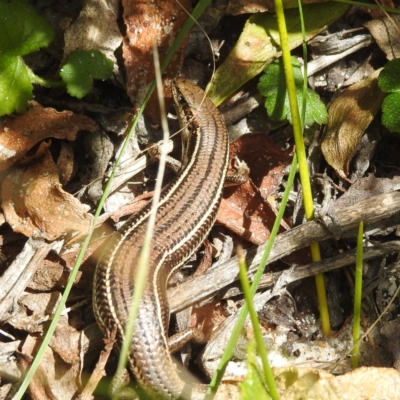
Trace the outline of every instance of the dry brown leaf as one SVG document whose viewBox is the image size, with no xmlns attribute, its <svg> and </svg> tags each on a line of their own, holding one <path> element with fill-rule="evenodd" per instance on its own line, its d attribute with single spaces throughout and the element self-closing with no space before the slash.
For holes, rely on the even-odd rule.
<svg viewBox="0 0 400 400">
<path fill-rule="evenodd" d="M 149 85 L 155 79 L 154 70 L 153 43 L 157 43 L 160 61 L 163 61 L 174 40 L 188 18 L 188 14 L 181 8 L 184 7 L 190 14 L 191 8 L 190 1 L 184 0 L 179 2 L 154 0 L 147 2 L 138 2 L 123 0 L 122 4 L 124 9 L 123 17 L 127 29 L 123 44 L 123 54 L 127 75 L 127 92 L 135 106 L 140 105 Z M 171 103 L 171 94 L 168 79 L 174 79 L 179 73 L 183 63 L 184 51 L 184 44 L 176 52 L 163 76 L 165 80 L 164 93 L 167 102 Z M 158 110 L 158 99 L 153 95 L 146 109 L 146 113 L 155 121 L 159 119 Z"/>
<path fill-rule="evenodd" d="M 60 320 L 50 344 L 46 349 L 39 368 L 30 387 L 30 395 L 32 399 L 60 399 L 67 400 L 75 398 L 80 388 L 79 384 L 81 376 L 82 362 L 81 357 L 82 343 L 81 333 L 69 326 L 67 323 L 68 317 L 60 318 Z M 34 356 L 35 350 L 40 343 L 40 337 L 28 335 L 21 352 Z"/>
<path fill-rule="evenodd" d="M 385 95 L 379 88 L 377 79 L 381 70 L 377 70 L 367 78 L 351 86 L 338 96 L 330 106 L 328 111 L 329 115 L 329 119 L 325 136 L 321 144 L 322 151 L 326 160 L 336 171 L 341 178 L 346 179 L 349 171 L 349 164 L 366 129 L 380 108 Z"/>
<path fill-rule="evenodd" d="M 117 65 L 117 61 L 114 52 L 121 45 L 122 37 L 117 21 L 120 10 L 119 0 L 86 0 L 78 18 L 69 27 L 65 32 L 64 39 L 65 43 L 64 54 L 64 61 L 70 53 L 76 50 L 91 50 L 96 49 L 103 53 Z"/>
<path fill-rule="evenodd" d="M 388 60 L 400 57 L 400 16 L 392 14 L 389 19 L 388 16 L 384 16 L 383 18 L 373 19 L 369 21 L 364 25 L 369 31 L 374 38 L 378 45 L 385 54 Z"/>
<path fill-rule="evenodd" d="M 277 192 L 283 178 L 286 168 L 291 164 L 292 158 L 290 154 L 291 150 L 287 151 L 283 151 L 276 146 L 272 138 L 265 133 L 254 133 L 250 134 L 245 134 L 231 143 L 230 148 L 231 159 L 237 157 L 241 160 L 245 161 L 250 169 L 250 176 L 253 182 L 260 191 L 261 195 L 265 199 Z"/>
<path fill-rule="evenodd" d="M 77 166 L 75 162 L 74 156 L 74 152 L 73 147 L 66 143 L 67 142 L 62 142 L 59 156 L 57 159 L 57 166 L 59 174 L 60 183 L 64 186 L 71 180 L 73 176 L 76 171 Z"/>
<path fill-rule="evenodd" d="M 15 232 L 19 232 L 29 237 L 33 235 L 43 237 L 50 241 L 69 233 L 77 231 L 87 234 L 92 222 L 92 215 L 88 214 L 85 207 L 75 198 L 70 194 L 63 191 L 59 181 L 57 168 L 49 152 L 45 156 L 26 167 L 17 167 L 8 174 L 1 186 L 2 207 L 6 220 Z"/>
<path fill-rule="evenodd" d="M 24 155 L 22 159 L 17 162 L 18 165 L 26 165 L 33 161 L 42 157 L 45 155 L 51 146 L 52 143 L 51 140 L 43 140 L 43 141 L 39 143 L 39 144 Z"/>
<path fill-rule="evenodd" d="M 75 140 L 78 131 L 85 130 L 92 132 L 96 131 L 98 128 L 97 124 L 91 119 L 82 115 L 75 114 L 71 111 L 65 111 L 59 112 L 52 108 L 44 108 L 36 102 L 31 102 L 32 107 L 25 114 L 18 116 L 3 117 L 0 126 L 0 171 L 4 170 L 23 158 L 28 151 L 36 144 L 42 140 L 50 137 L 72 141 Z"/>
<path fill-rule="evenodd" d="M 258 245 L 265 242 L 268 239 L 276 216 L 267 202 L 261 196 L 254 186 L 249 181 L 236 188 L 226 188 L 217 217 L 217 223 L 224 226 L 245 240 Z"/>
<path fill-rule="evenodd" d="M 284 170 L 292 162 L 289 154 L 277 148 L 270 137 L 263 133 L 245 134 L 230 144 L 231 165 L 234 165 L 233 159 L 237 157 L 241 160 L 246 162 L 250 169 L 250 181 L 238 186 L 229 187 L 224 190 L 224 196 L 217 217 L 217 222 L 226 227 L 244 239 L 255 244 L 261 244 L 267 240 L 276 216 L 274 209 L 267 201 L 268 197 L 277 191 L 284 175 Z"/>
</svg>

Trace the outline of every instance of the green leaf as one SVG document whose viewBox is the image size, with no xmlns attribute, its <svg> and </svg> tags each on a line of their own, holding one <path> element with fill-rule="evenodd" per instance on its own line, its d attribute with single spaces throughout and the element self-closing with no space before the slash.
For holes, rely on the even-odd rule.
<svg viewBox="0 0 400 400">
<path fill-rule="evenodd" d="M 14 111 L 21 112 L 25 111 L 29 100 L 32 99 L 32 93 L 33 87 L 31 83 L 28 71 L 24 62 L 20 57 L 9 56 L 9 57 L 0 57 L 0 116 L 13 113 Z"/>
<path fill-rule="evenodd" d="M 312 125 L 311 120 L 318 124 L 326 124 L 328 120 L 328 115 L 325 104 L 321 101 L 319 95 L 311 89 L 307 89 L 306 96 L 306 118 L 305 125 L 308 126 Z M 301 94 L 297 96 L 298 100 L 298 104 L 299 104 L 301 108 L 301 99 L 302 97 Z M 307 117 L 310 120 L 307 123 Z"/>
<path fill-rule="evenodd" d="M 19 56 L 28 54 L 48 45 L 54 37 L 54 32 L 50 25 L 44 18 L 37 14 L 34 8 L 27 4 L 25 0 L 0 0 L 0 24 L 1 28 L 0 41 L 0 55 L 9 55 Z"/>
<path fill-rule="evenodd" d="M 399 113 L 400 105 L 400 92 L 396 93 L 392 93 L 387 96 L 383 102 L 382 107 L 382 122 L 384 126 L 388 128 L 392 132 L 400 132 L 400 117 Z"/>
<path fill-rule="evenodd" d="M 66 63 L 61 70 L 60 75 L 62 79 L 66 84 L 68 93 L 73 96 L 79 98 L 83 98 L 90 90 L 92 85 L 93 79 L 107 79 L 111 76 L 113 68 L 113 62 L 107 58 L 104 54 L 97 50 L 93 50 L 87 51 L 79 50 L 70 54 Z"/>
<path fill-rule="evenodd" d="M 239 90 L 244 84 L 262 72 L 278 55 L 281 50 L 279 32 L 276 17 L 273 12 L 251 14 L 247 21 L 240 36 L 231 52 L 221 65 L 217 69 L 208 87 L 207 95 L 217 106 Z M 350 5 L 331 1 L 319 3 L 304 5 L 302 17 L 306 28 L 306 41 L 325 29 L 344 14 Z M 285 17 L 287 28 L 289 46 L 293 50 L 303 42 L 299 13 L 298 9 L 285 10 Z"/>
<path fill-rule="evenodd" d="M 385 92 L 389 93 L 383 102 L 382 107 L 382 124 L 392 132 L 400 132 L 400 117 L 399 113 L 400 105 L 400 59 L 393 59 L 387 63 L 383 70 L 380 73 L 378 80 L 379 87 Z"/>
<path fill-rule="evenodd" d="M 265 103 L 268 115 L 275 120 L 283 120 L 287 119 L 291 123 L 292 121 L 283 65 L 282 59 L 278 59 L 269 65 L 265 70 L 259 81 L 258 88 L 259 92 L 266 98 Z M 306 100 L 305 125 L 310 126 L 314 123 L 323 124 L 327 122 L 328 116 L 325 106 L 317 94 L 310 89 L 306 90 Z M 293 74 L 295 79 L 296 93 L 297 100 L 300 108 L 303 102 L 303 77 L 300 65 L 296 59 L 292 57 Z"/>
<path fill-rule="evenodd" d="M 400 59 L 394 59 L 388 62 L 380 74 L 378 80 L 379 86 L 383 91 L 388 92 L 400 92 Z"/>
<path fill-rule="evenodd" d="M 0 37 L 0 116 L 11 113 L 15 111 L 22 112 L 26 109 L 27 103 L 32 97 L 32 92 L 33 88 L 30 78 L 28 69 L 21 57 L 48 45 L 53 38 L 54 34 L 50 24 L 42 17 L 38 15 L 34 9 L 23 0 L 0 0 L 0 24 L 1 28 Z"/>
<path fill-rule="evenodd" d="M 239 384 L 241 392 L 241 398 L 244 400 L 269 400 L 271 399 L 267 392 L 266 387 L 265 380 L 262 371 L 257 362 L 256 353 L 256 344 L 255 340 L 249 342 L 247 353 L 247 374 L 246 378 L 244 382 Z"/>
</svg>

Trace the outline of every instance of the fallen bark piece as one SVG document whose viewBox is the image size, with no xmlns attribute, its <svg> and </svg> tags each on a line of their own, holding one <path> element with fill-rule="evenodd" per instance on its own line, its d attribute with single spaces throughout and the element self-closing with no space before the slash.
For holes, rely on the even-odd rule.
<svg viewBox="0 0 400 400">
<path fill-rule="evenodd" d="M 349 207 L 335 210 L 338 224 L 340 225 L 343 237 L 355 237 L 359 223 L 363 219 L 366 235 L 377 228 L 394 227 L 400 223 L 400 192 L 392 192 L 372 197 Z M 168 295 L 171 312 L 176 312 L 196 303 L 204 301 L 209 301 L 223 288 L 238 280 L 238 264 L 237 257 L 233 257 L 228 261 L 219 265 L 215 268 L 211 267 L 205 274 L 194 280 L 185 282 L 181 285 L 168 289 Z M 267 265 L 311 244 L 332 238 L 334 234 L 321 224 L 315 221 L 311 221 L 278 235 L 270 254 Z M 264 244 L 245 250 L 246 261 L 250 275 L 255 272 L 261 260 L 265 248 Z"/>
</svg>

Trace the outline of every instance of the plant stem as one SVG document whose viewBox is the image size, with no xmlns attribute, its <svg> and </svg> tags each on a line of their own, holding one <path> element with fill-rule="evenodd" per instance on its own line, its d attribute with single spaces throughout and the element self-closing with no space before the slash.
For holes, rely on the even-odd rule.
<svg viewBox="0 0 400 400">
<path fill-rule="evenodd" d="M 281 43 L 282 55 L 285 71 L 286 82 L 289 98 L 293 124 L 294 137 L 296 146 L 296 152 L 298 157 L 300 178 L 302 186 L 305 212 L 307 220 L 314 220 L 314 209 L 312 193 L 309 174 L 308 170 L 306 152 L 303 138 L 302 125 L 297 100 L 289 46 L 283 6 L 281 0 L 274 0 L 276 14 Z M 324 335 L 330 335 L 330 326 L 325 287 L 322 273 L 315 276 L 316 286 L 319 304 L 322 328 Z M 321 257 L 318 243 L 313 243 L 310 247 L 313 262 L 321 261 Z"/>
<path fill-rule="evenodd" d="M 363 260 L 363 221 L 360 221 L 357 242 L 356 268 L 355 273 L 354 301 L 354 307 L 353 330 L 353 344 L 351 364 L 353 368 L 357 368 L 359 364 L 360 342 L 360 333 L 361 311 L 362 289 Z"/>
<path fill-rule="evenodd" d="M 30 79 L 33 84 L 36 84 L 45 87 L 60 88 L 60 87 L 64 88 L 66 86 L 64 82 L 60 80 L 56 81 L 43 78 L 42 78 L 37 75 L 27 66 L 25 66 L 28 72 Z"/>
<path fill-rule="evenodd" d="M 273 373 L 268 360 L 267 351 L 264 344 L 259 322 L 253 303 L 253 295 L 251 292 L 250 286 L 247 275 L 247 269 L 242 247 L 238 246 L 237 250 L 240 279 L 245 299 L 249 312 L 252 324 L 258 352 L 262 361 L 264 373 L 269 391 L 270 397 L 274 400 L 279 400 L 279 395 L 277 390 Z"/>
</svg>

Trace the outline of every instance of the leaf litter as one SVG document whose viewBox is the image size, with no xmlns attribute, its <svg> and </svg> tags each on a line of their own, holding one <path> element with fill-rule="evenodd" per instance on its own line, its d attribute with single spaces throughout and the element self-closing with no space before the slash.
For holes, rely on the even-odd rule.
<svg viewBox="0 0 400 400">
<path fill-rule="evenodd" d="M 13 326 L 13 333 L 24 332 L 19 363 L 27 367 L 40 339 L 33 331 L 43 329 L 41 322 L 51 313 L 65 283 L 65 273 L 73 264 L 79 240 L 75 244 L 71 238 L 76 231 L 84 234 L 89 229 L 91 222 L 90 202 L 81 195 L 79 200 L 71 195 L 71 186 L 81 188 L 90 165 L 83 167 L 87 159 L 82 144 L 82 135 L 94 134 L 99 128 L 92 118 L 96 113 L 77 114 L 52 108 L 48 93 L 42 92 L 35 99 L 46 107 L 35 105 L 24 115 L 3 118 L 0 138 L 4 176 L 1 189 L 2 204 L 5 220 L 13 227 L 14 237 L 7 228 L 8 242 L 4 239 L 5 247 L 13 243 L 19 249 L 24 242 L 22 235 L 43 237 L 49 240 L 64 238 L 68 245 L 51 253 L 27 287 L 26 292 L 18 301 L 19 311 L 8 319 L 8 326 Z M 391 369 L 364 368 L 336 377 L 320 369 L 303 369 L 296 366 L 308 363 L 310 368 L 335 365 L 339 361 L 340 372 L 346 372 L 348 365 L 343 355 L 350 347 L 349 323 L 343 318 L 350 313 L 345 304 L 352 303 L 347 293 L 351 290 L 345 286 L 336 302 L 343 308 L 337 335 L 327 340 L 320 335 L 313 286 L 305 280 L 301 286 L 288 287 L 297 307 L 284 306 L 284 294 L 276 295 L 280 300 L 265 308 L 266 319 L 262 322 L 266 340 L 270 346 L 277 367 L 284 361 L 288 366 L 283 370 L 276 369 L 277 381 L 284 393 L 281 398 L 339 398 L 355 396 L 351 388 L 363 389 L 365 398 L 397 398 L 394 390 L 398 385 L 398 373 Z M 271 137 L 261 133 L 244 136 L 231 145 L 232 153 L 250 165 L 250 182 L 239 188 L 228 187 L 225 191 L 225 199 L 219 217 L 219 223 L 233 232 L 236 241 L 259 244 L 266 240 L 279 203 L 293 149 L 290 140 L 285 150 L 278 149 Z M 392 166 L 398 166 L 398 139 L 383 132 L 378 144 L 367 157 L 367 169 L 352 187 L 347 177 L 356 167 L 352 160 L 365 130 L 374 128 L 371 122 L 377 112 L 380 95 L 374 96 L 367 111 L 353 121 L 345 116 L 350 102 L 365 112 L 354 92 L 347 99 L 330 126 L 342 126 L 329 132 L 327 137 L 350 136 L 351 143 L 344 142 L 344 149 L 329 148 L 327 160 L 346 181 L 341 183 L 331 174 L 334 184 L 353 195 L 351 202 L 359 201 L 366 191 L 373 195 L 398 189 Z M 62 318 L 37 376 L 30 389 L 30 398 L 73 398 L 81 389 L 81 370 L 89 371 L 93 368 L 98 352 L 93 351 L 93 345 L 101 347 L 102 339 L 96 326 L 92 332 L 85 314 L 90 306 L 81 306 Z M 140 84 L 144 89 L 152 79 L 151 65 L 152 58 L 146 50 L 146 60 L 130 64 L 129 46 L 133 45 L 134 37 L 129 29 L 124 41 L 124 56 L 128 73 L 128 91 L 133 104 L 138 99 L 132 87 L 145 75 Z M 75 286 L 71 303 L 88 294 L 81 287 L 88 288 L 95 261 L 87 258 Z M 393 271 L 389 279 L 383 278 L 375 288 L 384 300 L 391 294 L 398 278 Z M 387 366 L 398 360 L 395 347 L 385 353 L 379 332 L 375 330 L 373 335 L 383 356 L 381 362 Z M 236 310 L 224 299 L 213 304 L 218 323 Z M 107 83 L 101 83 L 86 100 L 95 104 L 102 98 L 110 100 Z M 326 256 L 354 246 L 350 239 L 342 239 L 338 242 L 326 244 Z M 392 265 L 393 256 L 385 256 L 376 263 L 368 263 L 368 270 L 371 274 Z M 107 235 L 114 228 L 103 226 L 95 232 L 97 236 L 87 257 L 101 247 L 101 235 Z M 173 78 L 183 65 L 183 52 L 178 54 L 169 76 Z M 247 324 L 242 345 L 243 350 L 252 336 L 252 328 Z M 153 19 L 150 25 L 149 38 L 159 35 Z M 115 100 L 114 107 L 130 105 L 122 98 Z M 229 72 L 224 78 L 232 81 L 232 87 L 239 84 Z M 336 206 L 348 206 L 345 195 L 337 202 Z M 138 73 L 133 66 L 139 62 L 143 67 L 143 73 Z M 231 380 L 241 380 L 243 375 L 231 374 Z M 364 365 L 375 365 L 365 354 Z M 54 217 L 62 217 L 63 223 L 54 225 Z M 239 345 L 238 357 L 244 356 L 241 363 L 245 364 L 245 350 L 241 353 Z M 157 120 L 157 111 L 150 111 L 153 122 Z M 60 97 L 58 106 L 71 100 Z M 91 26 L 91 19 L 87 18 L 82 27 Z M 286 222 L 282 229 L 290 229 L 292 223 Z M 54 162 L 58 154 L 63 154 L 60 162 Z M 175 23 L 173 36 L 180 30 Z M 126 13 L 137 13 L 126 6 Z M 115 16 L 104 26 L 116 22 Z M 132 26 L 137 16 L 126 24 Z M 57 212 L 61 203 L 65 211 Z M 396 315 L 396 304 L 390 315 Z M 128 182 L 127 190 L 136 183 Z M 2 263 L 2 270 L 7 269 L 7 263 Z M 65 176 L 60 184 L 59 173 Z M 390 338 L 392 334 L 385 331 L 384 335 Z M 71 148 L 67 151 L 63 144 L 68 144 Z M 282 263 L 272 268 L 282 269 Z M 297 195 L 300 191 L 296 188 L 292 194 Z M 116 45 L 111 44 L 110 55 Z M 49 293 L 31 293 L 44 290 Z M 114 30 L 115 43 L 119 42 Z M 291 208 L 296 206 L 292 197 Z M 41 208 L 49 212 L 36 212 Z M 35 187 L 29 185 L 33 178 Z M 90 347 L 86 340 L 91 337 Z M 321 169 L 327 168 L 323 161 Z M 38 304 L 34 309 L 32 301 Z M 0 346 L 5 348 L 6 340 Z M 280 345 L 273 349 L 273 343 Z M 322 91 L 322 97 L 328 94 Z M 24 300 L 29 296 L 30 302 Z"/>
</svg>

